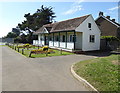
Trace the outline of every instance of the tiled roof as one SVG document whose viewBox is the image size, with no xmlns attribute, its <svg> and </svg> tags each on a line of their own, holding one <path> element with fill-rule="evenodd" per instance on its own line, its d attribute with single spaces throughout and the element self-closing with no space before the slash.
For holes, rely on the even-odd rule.
<svg viewBox="0 0 120 93">
<path fill-rule="evenodd" d="M 66 31 L 68 31 L 75 30 L 87 17 L 91 15 L 87 15 L 85 16 L 79 17 L 71 19 L 70 19 L 63 21 L 50 24 L 43 25 L 42 27 L 35 32 L 36 34 L 42 32 L 45 27 L 47 30 L 47 31 L 52 32 Z"/>
<path fill-rule="evenodd" d="M 116 22 L 113 22 L 113 21 L 109 19 L 104 16 L 99 16 L 96 20 L 96 24 L 98 20 L 99 20 L 99 22 L 103 21 L 98 19 L 101 19 L 102 18 L 108 21 L 118 27 L 120 27 L 120 24 Z"/>
</svg>

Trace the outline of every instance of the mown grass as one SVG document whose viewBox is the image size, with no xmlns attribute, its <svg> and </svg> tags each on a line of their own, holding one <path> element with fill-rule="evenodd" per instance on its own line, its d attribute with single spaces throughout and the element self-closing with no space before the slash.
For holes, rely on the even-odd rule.
<svg viewBox="0 0 120 93">
<path fill-rule="evenodd" d="M 55 53 L 51 53 L 46 56 L 46 54 L 32 54 L 31 57 L 32 58 L 45 57 L 57 56 L 68 55 L 74 54 L 73 53 L 62 51 L 62 54 L 60 50 L 50 49 L 48 50 L 53 50 L 54 52 Z M 23 55 L 27 57 L 29 57 L 30 51 L 33 50 L 38 49 L 38 47 L 33 48 L 35 47 L 31 48 L 27 49 L 29 50 L 25 49 L 24 50 L 24 54 Z M 19 53 L 23 54 L 22 53 L 22 48 L 20 48 L 19 51 Z M 16 52 L 18 49 L 19 48 L 16 48 Z"/>
<path fill-rule="evenodd" d="M 119 74 L 120 69 L 120 65 L 117 64 L 119 63 L 118 60 L 119 62 L 118 58 L 120 58 L 120 55 L 110 55 L 112 56 L 102 58 L 98 58 L 84 61 L 80 62 L 76 64 L 75 63 L 74 69 L 77 74 L 84 78 L 91 84 L 99 91 L 109 91 L 116 92 L 120 91 L 120 86 L 119 88 L 120 83 L 119 78 L 120 80 L 120 72 Z"/>
<path fill-rule="evenodd" d="M 7 45 L 0 45 L 0 47 L 5 46 Z"/>
</svg>

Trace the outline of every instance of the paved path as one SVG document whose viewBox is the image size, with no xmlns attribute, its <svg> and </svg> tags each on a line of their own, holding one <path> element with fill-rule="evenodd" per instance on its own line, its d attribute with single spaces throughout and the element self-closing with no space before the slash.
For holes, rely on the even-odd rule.
<svg viewBox="0 0 120 93">
<path fill-rule="evenodd" d="M 2 68 L 2 90 L 5 91 L 88 91 L 88 89 L 86 88 L 73 77 L 70 72 L 70 67 L 73 63 L 88 59 L 94 58 L 93 56 L 77 55 L 59 56 L 54 57 L 38 58 L 27 58 L 18 53 L 11 49 L 7 47 L 2 47 Z"/>
</svg>

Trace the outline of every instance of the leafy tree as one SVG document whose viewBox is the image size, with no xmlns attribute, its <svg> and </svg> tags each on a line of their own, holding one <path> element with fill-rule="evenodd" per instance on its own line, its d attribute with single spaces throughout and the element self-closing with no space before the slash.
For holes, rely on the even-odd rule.
<svg viewBox="0 0 120 93">
<path fill-rule="evenodd" d="M 23 22 L 20 24 L 19 22 L 18 26 L 20 29 L 25 31 L 26 30 L 31 31 L 29 32 L 34 31 L 36 31 L 37 30 L 44 25 L 50 23 L 52 23 L 52 20 L 57 16 L 54 16 L 55 14 L 52 9 L 54 8 L 50 7 L 44 7 L 42 4 L 41 9 L 37 9 L 37 11 L 32 15 L 29 13 L 24 15 L 24 16 L 26 19 L 27 20 Z"/>
<path fill-rule="evenodd" d="M 33 36 L 33 32 L 37 30 L 41 27 L 46 24 L 52 23 L 52 20 L 57 16 L 54 16 L 55 14 L 52 9 L 54 8 L 50 7 L 45 7 L 42 5 L 40 9 L 36 9 L 38 10 L 33 14 L 32 15 L 29 13 L 24 15 L 24 16 L 26 19 L 26 21 L 23 21 L 20 25 L 20 22 L 17 27 L 21 29 L 19 30 L 23 30 L 28 32 L 28 34 L 26 38 L 26 40 L 30 43 L 32 43 L 33 39 L 36 39 L 36 36 Z"/>
<path fill-rule="evenodd" d="M 7 38 L 13 38 L 17 37 L 17 34 L 12 32 L 9 32 L 6 37 Z"/>
<path fill-rule="evenodd" d="M 22 38 L 18 36 L 18 38 L 17 36 L 14 40 L 15 43 L 19 43 L 23 40 L 20 39 Z"/>
<path fill-rule="evenodd" d="M 20 34 L 20 30 L 17 28 L 12 28 L 12 32 L 16 34 L 18 37 Z"/>
</svg>

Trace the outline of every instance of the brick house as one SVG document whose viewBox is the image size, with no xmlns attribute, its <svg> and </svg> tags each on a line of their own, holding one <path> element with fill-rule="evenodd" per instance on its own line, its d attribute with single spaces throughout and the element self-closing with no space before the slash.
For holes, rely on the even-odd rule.
<svg viewBox="0 0 120 93">
<path fill-rule="evenodd" d="M 103 14 L 103 12 L 101 12 L 100 11 L 99 16 L 95 21 L 101 31 L 101 36 L 115 36 L 119 38 L 120 38 L 120 24 L 116 22 L 115 23 L 115 19 L 110 19 L 110 16 L 106 16 L 106 18 Z"/>
</svg>

